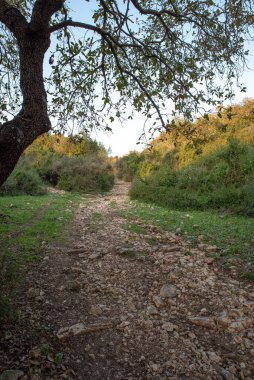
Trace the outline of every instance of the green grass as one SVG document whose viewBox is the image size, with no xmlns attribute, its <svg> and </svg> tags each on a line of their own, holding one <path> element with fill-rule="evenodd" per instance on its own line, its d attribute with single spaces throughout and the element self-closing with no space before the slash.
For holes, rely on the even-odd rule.
<svg viewBox="0 0 254 380">
<path fill-rule="evenodd" d="M 125 224 L 124 223 L 123 228 L 125 228 L 125 229 L 137 234 L 147 234 L 147 233 L 146 229 L 139 225 L 139 224 L 133 222 L 129 222 Z"/>
<path fill-rule="evenodd" d="M 18 278 L 28 263 L 41 259 L 46 245 L 51 242 L 55 241 L 63 243 L 66 235 L 66 227 L 73 217 L 74 211 L 80 199 L 79 195 L 68 193 L 61 195 L 52 194 L 43 196 L 28 196 L 0 197 L 0 300 L 0 309 L 1 307 L 1 297 L 5 304 L 6 301 L 3 289 L 16 287 Z"/>
<path fill-rule="evenodd" d="M 118 207 L 118 205 L 116 201 L 114 200 L 110 202 L 110 207 L 114 209 L 117 209 Z"/>
<path fill-rule="evenodd" d="M 51 195 L 35 197 L 26 196 L 8 197 L 0 197 L 0 212 L 3 222 L 0 226 L 0 235 L 1 253 L 11 251 L 15 252 L 20 254 L 20 260 L 26 259 L 28 254 L 37 254 L 45 244 L 55 238 L 62 239 L 63 235 L 62 233 L 67 222 L 72 218 L 73 210 L 79 199 L 77 195 L 67 193 L 63 195 Z"/>
<path fill-rule="evenodd" d="M 219 260 L 226 266 L 236 265 L 239 270 L 245 277 L 250 279 L 254 278 L 254 219 L 245 217 L 228 215 L 228 216 L 220 214 L 215 211 L 183 211 L 164 209 L 166 208 L 141 203 L 137 201 L 131 201 L 129 209 L 119 213 L 127 219 L 129 224 L 134 223 L 131 221 L 139 219 L 151 224 L 156 225 L 166 230 L 176 232 L 182 235 L 195 246 L 201 241 L 207 243 L 218 246 L 219 252 L 213 255 Z"/>
</svg>

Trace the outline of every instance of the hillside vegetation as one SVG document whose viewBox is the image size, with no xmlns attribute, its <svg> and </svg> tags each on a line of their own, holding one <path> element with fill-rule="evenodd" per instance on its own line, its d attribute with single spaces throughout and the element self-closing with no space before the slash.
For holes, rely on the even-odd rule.
<svg viewBox="0 0 254 380">
<path fill-rule="evenodd" d="M 114 177 L 111 165 L 108 162 L 107 152 L 103 146 L 85 135 L 77 135 L 70 137 L 66 137 L 62 135 L 52 135 L 44 134 L 33 143 L 24 153 L 14 171 L 5 183 L 0 189 L 0 195 L 19 195 L 23 194 L 36 195 L 41 195 L 45 193 L 47 186 L 52 186 L 62 190 L 90 193 L 103 192 L 111 189 L 114 182 Z"/>
<path fill-rule="evenodd" d="M 120 178 L 133 181 L 130 193 L 131 198 L 153 203 L 161 206 L 179 209 L 195 209 L 199 210 L 214 209 L 221 209 L 227 213 L 231 212 L 254 217 L 254 99 L 246 99 L 243 103 L 219 110 L 217 114 L 211 114 L 199 119 L 194 123 L 179 121 L 170 125 L 168 131 L 163 133 L 153 141 L 150 148 L 145 150 L 141 153 L 133 152 L 117 161 L 118 174 Z"/>
</svg>

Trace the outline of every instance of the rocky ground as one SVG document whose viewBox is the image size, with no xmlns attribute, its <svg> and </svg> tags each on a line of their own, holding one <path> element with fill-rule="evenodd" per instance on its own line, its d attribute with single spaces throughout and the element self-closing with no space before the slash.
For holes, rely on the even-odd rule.
<svg viewBox="0 0 254 380">
<path fill-rule="evenodd" d="M 192 248 L 177 235 L 163 231 L 139 221 L 140 226 L 145 230 L 145 234 L 138 234 L 125 228 L 126 220 L 119 215 L 119 209 L 128 207 L 126 185 L 119 183 L 110 194 L 104 197 L 93 197 L 81 204 L 77 212 L 68 246 L 55 246 L 49 247 L 42 262 L 31 267 L 24 281 L 23 288 L 18 295 L 16 303 L 19 314 L 18 323 L 2 326 L 0 339 L 0 379 L 22 380 L 59 379 L 128 380 L 229 379 L 254 379 L 254 288 L 252 283 L 241 282 L 237 277 L 220 269 L 207 253 L 217 248 L 200 244 L 198 248 Z"/>
</svg>

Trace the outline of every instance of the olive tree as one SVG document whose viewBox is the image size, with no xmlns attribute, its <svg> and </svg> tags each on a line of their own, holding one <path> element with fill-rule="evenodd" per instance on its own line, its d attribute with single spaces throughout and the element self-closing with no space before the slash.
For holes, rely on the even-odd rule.
<svg viewBox="0 0 254 380">
<path fill-rule="evenodd" d="M 214 105 L 232 97 L 231 85 L 238 77 L 244 67 L 247 53 L 243 45 L 252 21 L 252 1 L 232 0 L 82 0 L 0 0 L 0 118 L 0 186 L 9 176 L 23 151 L 40 135 L 51 130 L 50 117 L 58 128 L 63 128 L 70 123 L 88 130 L 96 126 L 109 129 L 109 123 L 116 118 L 123 120 L 132 117 L 130 109 L 144 113 L 151 122 L 151 129 L 166 126 L 171 116 L 178 114 L 189 118 L 205 104 Z M 167 113 L 169 101 L 174 106 L 172 114 Z M 78 2 L 78 8 L 75 14 L 74 9 Z M 43 65 L 46 56 L 48 65 Z"/>
</svg>

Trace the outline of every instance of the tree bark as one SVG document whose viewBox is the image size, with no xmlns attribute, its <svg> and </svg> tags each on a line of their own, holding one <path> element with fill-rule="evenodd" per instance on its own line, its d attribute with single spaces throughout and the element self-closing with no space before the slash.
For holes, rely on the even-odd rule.
<svg viewBox="0 0 254 380">
<path fill-rule="evenodd" d="M 51 129 L 51 124 L 48 116 L 47 107 L 47 97 L 44 85 L 43 72 L 43 62 L 45 54 L 50 44 L 50 35 L 49 24 L 51 16 L 63 6 L 64 0 L 36 0 L 33 11 L 30 23 L 27 22 L 24 17 L 16 8 L 12 7 L 4 0 L 0 0 L 0 22 L 4 23 L 16 37 L 19 49 L 20 65 L 20 86 L 23 97 L 22 108 L 16 117 L 12 120 L 0 125 L 0 186 L 4 183 L 14 168 L 19 158 L 24 151 L 37 137 Z"/>
<path fill-rule="evenodd" d="M 22 108 L 18 115 L 12 120 L 5 123 L 0 127 L 0 185 L 6 180 L 13 169 L 24 150 L 41 134 L 50 130 L 51 126 L 47 111 L 47 98 L 43 81 L 43 61 L 44 55 L 49 45 L 49 36 L 40 36 L 40 33 L 30 33 L 29 29 L 19 44 L 20 56 L 20 83 L 23 96 L 23 103 Z"/>
</svg>

